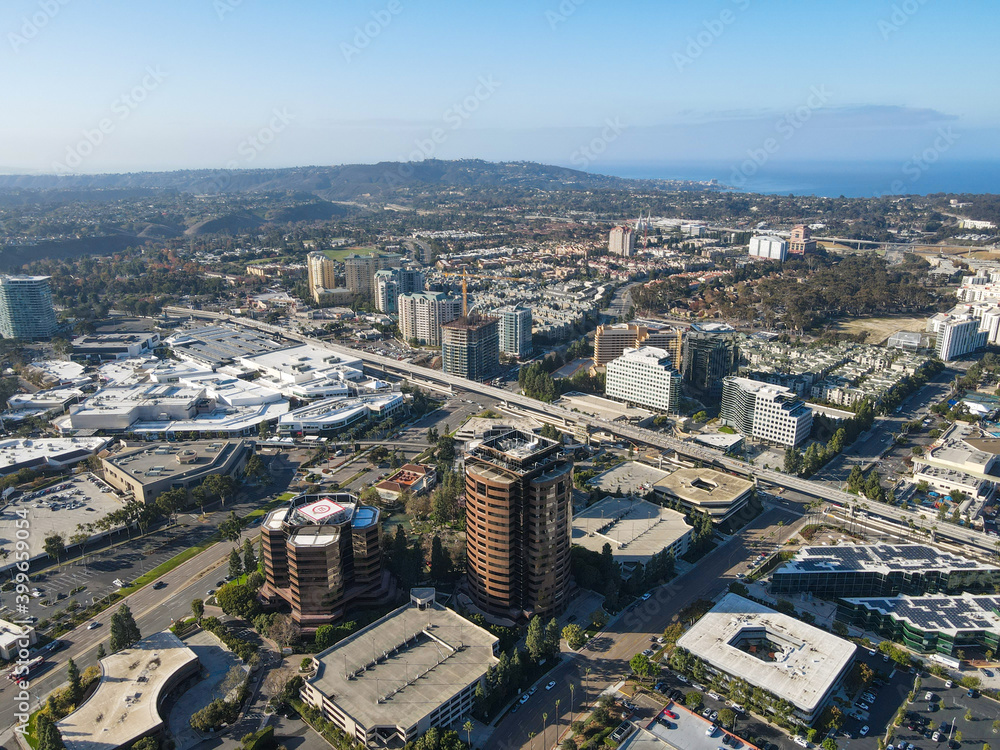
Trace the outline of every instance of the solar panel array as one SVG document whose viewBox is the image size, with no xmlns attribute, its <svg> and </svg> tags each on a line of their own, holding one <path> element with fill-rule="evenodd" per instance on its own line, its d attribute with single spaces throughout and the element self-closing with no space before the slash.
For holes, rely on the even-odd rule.
<svg viewBox="0 0 1000 750">
<path fill-rule="evenodd" d="M 867 546 L 805 547 L 783 568 L 782 573 L 797 572 L 814 573 L 875 571 L 882 570 L 909 572 L 917 571 L 938 570 L 942 572 L 954 570 L 977 570 L 991 567 L 970 559 L 961 557 L 923 545 L 899 545 L 880 544 Z"/>
<path fill-rule="evenodd" d="M 912 624 L 924 632 L 979 631 L 1000 628 L 1000 616 L 996 615 L 1000 607 L 1000 596 L 932 596 L 917 597 L 861 598 L 846 600 L 851 604 L 858 605 Z"/>
</svg>

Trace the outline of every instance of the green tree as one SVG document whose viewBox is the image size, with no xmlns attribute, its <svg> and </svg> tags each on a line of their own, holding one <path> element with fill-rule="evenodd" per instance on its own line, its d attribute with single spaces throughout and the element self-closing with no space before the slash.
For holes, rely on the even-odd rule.
<svg viewBox="0 0 1000 750">
<path fill-rule="evenodd" d="M 249 539 L 245 539 L 243 545 L 243 570 L 247 575 L 258 569 L 258 563 L 254 549 L 253 544 Z"/>
<path fill-rule="evenodd" d="M 219 589 L 215 595 L 217 603 L 226 614 L 246 619 L 252 619 L 257 613 L 259 609 L 254 588 L 249 585 L 231 581 Z"/>
<path fill-rule="evenodd" d="M 685 699 L 685 705 L 694 712 L 700 709 L 703 703 L 702 696 L 699 692 L 693 691 L 686 694 Z"/>
<path fill-rule="evenodd" d="M 69 658 L 67 664 L 68 694 L 73 705 L 78 705 L 83 694 L 83 690 L 80 672 L 72 658 Z"/>
<path fill-rule="evenodd" d="M 858 492 L 861 490 L 864 479 L 864 475 L 860 465 L 855 464 L 852 468 L 848 478 L 848 489 L 854 492 Z"/>
<path fill-rule="evenodd" d="M 205 612 L 204 602 L 201 598 L 192 599 L 191 606 L 191 611 L 196 620 L 200 622 Z"/>
<path fill-rule="evenodd" d="M 96 657 L 98 661 L 106 657 L 106 653 L 105 648 L 103 643 L 99 643 L 97 648 Z"/>
<path fill-rule="evenodd" d="M 45 711 L 37 714 L 35 725 L 35 734 L 37 742 L 36 746 L 37 750 L 64 750 L 64 744 L 60 733 L 55 724 Z"/>
<path fill-rule="evenodd" d="M 562 638 L 566 640 L 567 644 L 571 649 L 576 650 L 582 647 L 586 642 L 587 638 L 584 630 L 577 623 L 569 623 L 562 629 Z"/>
<path fill-rule="evenodd" d="M 654 673 L 655 667 L 648 657 L 644 654 L 638 653 L 631 658 L 629 664 L 633 672 L 642 679 L 649 677 Z"/>
<path fill-rule="evenodd" d="M 147 736 L 133 743 L 132 750 L 159 750 L 159 743 L 155 737 L 151 736 Z"/>
<path fill-rule="evenodd" d="M 433 580 L 440 582 L 444 581 L 450 574 L 451 566 L 450 557 L 445 549 L 439 536 L 435 534 L 432 540 L 430 563 L 430 575 Z"/>
<path fill-rule="evenodd" d="M 116 653 L 133 645 L 140 640 L 141 636 L 139 629 L 127 604 L 123 603 L 116 612 L 112 615 L 110 623 L 110 649 L 112 653 Z"/>
<path fill-rule="evenodd" d="M 798 475 L 802 468 L 802 456 L 800 452 L 796 447 L 789 446 L 785 448 L 783 469 L 784 473 L 791 475 Z"/>
<path fill-rule="evenodd" d="M 529 622 L 525 643 L 526 648 L 531 659 L 537 663 L 546 655 L 545 631 L 542 620 L 538 615 L 534 615 Z"/>
<path fill-rule="evenodd" d="M 833 738 L 827 737 L 822 741 L 821 746 L 822 750 L 837 750 L 837 745 Z"/>
<path fill-rule="evenodd" d="M 722 726 L 731 728 L 734 727 L 736 719 L 736 714 L 732 709 L 724 708 L 719 711 L 718 721 Z"/>
<path fill-rule="evenodd" d="M 65 551 L 65 542 L 64 537 L 60 534 L 52 534 L 45 537 L 43 543 L 43 549 L 47 555 L 58 563 L 61 559 Z"/>
<path fill-rule="evenodd" d="M 546 657 L 554 657 L 559 654 L 560 648 L 560 642 L 561 632 L 559 628 L 558 623 L 555 618 L 551 618 L 546 626 L 545 631 L 545 653 Z"/>
<path fill-rule="evenodd" d="M 598 609 L 590 614 L 590 620 L 594 627 L 599 630 L 607 624 L 608 620 L 608 614 L 602 609 Z"/>
<path fill-rule="evenodd" d="M 236 579 L 240 577 L 243 571 L 243 563 L 238 549 L 234 546 L 229 554 L 228 569 L 230 579 Z"/>
</svg>

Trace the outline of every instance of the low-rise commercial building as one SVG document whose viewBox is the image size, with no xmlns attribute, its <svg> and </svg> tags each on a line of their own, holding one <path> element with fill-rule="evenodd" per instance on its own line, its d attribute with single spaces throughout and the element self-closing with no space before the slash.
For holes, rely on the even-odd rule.
<svg viewBox="0 0 1000 750">
<path fill-rule="evenodd" d="M 572 543 L 598 553 L 602 552 L 605 543 L 610 545 L 613 558 L 622 565 L 624 576 L 628 576 L 637 563 L 646 564 L 652 556 L 665 550 L 677 558 L 685 555 L 690 547 L 693 529 L 687 522 L 684 514 L 635 497 L 620 498 L 609 496 L 575 515 L 572 522 Z"/>
<path fill-rule="evenodd" d="M 355 496 L 345 493 L 329 494 L 303 494 L 292 498 L 286 506 L 270 512 L 261 525 L 265 581 L 260 596 L 272 605 L 283 602 L 291 606 L 292 619 L 307 631 L 340 620 L 349 606 L 366 603 L 373 604 L 383 601 L 389 588 L 389 573 L 383 569 L 380 510 L 360 504 Z"/>
<path fill-rule="evenodd" d="M 420 464 L 405 464 L 386 479 L 376 484 L 375 488 L 381 498 L 390 502 L 397 501 L 405 491 L 416 497 L 427 492 L 436 484 L 437 478 L 436 470 L 432 466 Z"/>
<path fill-rule="evenodd" d="M 303 701 L 321 711 L 324 717 L 365 748 L 401 747 L 433 727 L 448 727 L 472 712 L 476 687 L 482 683 L 488 670 L 497 664 L 498 638 L 436 602 L 434 589 L 413 589 L 410 604 L 396 610 L 312 658 L 316 673 L 307 679 L 301 691 Z"/>
<path fill-rule="evenodd" d="M 141 333 L 90 334 L 77 337 L 72 342 L 72 357 L 100 361 L 124 359 L 136 357 L 152 352 L 160 342 L 160 334 L 155 332 Z"/>
<path fill-rule="evenodd" d="M 102 459 L 105 479 L 109 485 L 142 503 L 149 504 L 165 491 L 178 488 L 191 488 L 202 483 L 209 475 L 224 474 L 235 477 L 243 470 L 252 452 L 249 442 L 242 440 L 220 440 L 213 442 L 179 442 L 128 449 Z"/>
<path fill-rule="evenodd" d="M 969 648 L 997 651 L 1000 646 L 1000 596 L 993 595 L 981 596 L 964 594 L 957 596 L 930 595 L 926 596 L 904 596 L 880 598 L 846 598 L 838 601 L 837 619 L 846 624 L 856 626 L 902 644 L 911 650 L 920 653 L 938 653 L 951 656 L 958 650 Z"/>
<path fill-rule="evenodd" d="M 107 445 L 109 439 L 98 437 L 76 438 L 14 439 L 0 440 L 0 475 L 4 475 L 24 469 L 36 469 L 40 468 L 57 469 L 67 468 L 93 456 Z"/>
<path fill-rule="evenodd" d="M 792 705 L 794 716 L 807 725 L 816 720 L 853 665 L 857 648 L 854 644 L 821 629 L 734 594 L 727 594 L 717 605 L 679 638 L 677 645 L 703 661 L 708 669 L 726 679 L 743 679 L 751 686 L 761 688 Z"/>
<path fill-rule="evenodd" d="M 680 397 L 681 377 L 670 354 L 666 350 L 648 346 L 626 352 L 620 357 L 608 363 L 606 371 L 606 396 L 630 404 L 652 408 L 665 413 L 677 413 Z"/>
<path fill-rule="evenodd" d="M 378 395 L 350 398 L 341 397 L 326 399 L 289 412 L 278 419 L 278 430 L 280 434 L 294 436 L 335 434 L 355 424 L 368 420 L 383 420 L 405 409 L 404 396 L 399 393 L 387 393 Z"/>
<path fill-rule="evenodd" d="M 21 650 L 26 649 L 37 642 L 37 636 L 34 628 L 29 625 L 20 625 L 0 620 L 0 658 L 8 662 L 17 661 Z"/>
<path fill-rule="evenodd" d="M 159 711 L 169 693 L 189 678 L 198 674 L 200 667 L 199 657 L 176 636 L 167 630 L 143 638 L 134 645 L 100 660 L 101 676 L 95 692 L 71 714 L 55 724 L 67 750 L 113 750 L 130 746 L 143 737 L 160 734 L 165 722 Z"/>
<path fill-rule="evenodd" d="M 772 236 L 756 236 L 751 238 L 749 245 L 749 254 L 751 258 L 768 259 L 782 261 L 787 259 L 789 249 L 786 241 L 778 237 Z"/>
<path fill-rule="evenodd" d="M 653 490 L 657 497 L 668 503 L 679 502 L 685 510 L 700 513 L 707 513 L 715 523 L 722 523 L 728 520 L 745 506 L 753 495 L 754 482 L 712 469 L 702 468 L 682 468 L 653 484 Z"/>
<path fill-rule="evenodd" d="M 771 591 L 776 594 L 811 593 L 820 598 L 916 596 L 935 593 L 954 594 L 970 591 L 993 591 L 1000 583 L 1000 568 L 924 545 L 912 544 L 897 545 L 878 544 L 829 547 L 815 546 L 803 548 L 791 559 L 771 574 Z"/>
</svg>

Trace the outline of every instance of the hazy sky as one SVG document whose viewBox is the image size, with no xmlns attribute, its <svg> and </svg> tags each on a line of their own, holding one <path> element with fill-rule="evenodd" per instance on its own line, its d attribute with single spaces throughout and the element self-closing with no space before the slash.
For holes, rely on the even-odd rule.
<svg viewBox="0 0 1000 750">
<path fill-rule="evenodd" d="M 1000 158 L 1000 98 L 998 94 L 1000 5 L 996 0 L 634 0 L 478 0 L 315 0 L 5 0 L 0 7 L 0 67 L 4 93 L 0 119 L 0 169 L 6 172 L 107 171 L 328 164 L 421 158 L 527 159 L 597 170 L 625 163 L 744 159 L 767 150 L 769 160 L 900 159 L 934 148 L 951 159 Z"/>
</svg>

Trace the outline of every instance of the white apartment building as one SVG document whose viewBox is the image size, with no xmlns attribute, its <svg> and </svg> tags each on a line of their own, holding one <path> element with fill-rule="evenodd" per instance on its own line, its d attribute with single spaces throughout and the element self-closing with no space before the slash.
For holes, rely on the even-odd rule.
<svg viewBox="0 0 1000 750">
<path fill-rule="evenodd" d="M 634 231 L 631 227 L 625 226 L 619 226 L 613 228 L 610 233 L 609 242 L 609 253 L 622 256 L 629 257 L 634 254 L 636 236 Z"/>
<path fill-rule="evenodd" d="M 935 350 L 940 359 L 947 362 L 983 348 L 987 344 L 988 331 L 980 329 L 980 322 L 974 315 L 967 313 L 960 314 L 942 313 L 929 318 L 927 330 L 936 334 L 937 339 Z"/>
<path fill-rule="evenodd" d="M 626 352 L 606 365 L 606 394 L 609 398 L 670 413 L 677 413 L 680 393 L 680 374 L 675 370 L 669 353 L 664 349 L 653 347 L 641 347 Z"/>
<path fill-rule="evenodd" d="M 723 380 L 722 406 L 720 416 L 722 421 L 742 434 L 765 441 L 782 445 L 797 446 L 808 438 L 811 432 L 813 416 L 812 410 L 796 397 L 790 389 L 745 378 L 730 376 Z"/>
<path fill-rule="evenodd" d="M 451 297 L 441 292 L 422 292 L 398 296 L 399 318 L 399 325 L 403 339 L 407 341 L 414 340 L 421 344 L 431 346 L 441 346 L 441 326 L 461 316 L 461 300 L 456 297 Z"/>
<path fill-rule="evenodd" d="M 751 238 L 749 245 L 749 254 L 751 257 L 783 261 L 787 260 L 788 252 L 788 242 L 779 237 L 767 235 L 768 236 L 756 236 Z"/>
<path fill-rule="evenodd" d="M 391 314 L 398 313 L 398 297 L 402 294 L 411 294 L 420 292 L 424 290 L 424 274 L 416 270 L 397 268 L 377 270 L 374 275 L 376 308 L 381 312 Z"/>
<path fill-rule="evenodd" d="M 496 314 L 499 320 L 500 352 L 522 359 L 530 356 L 533 352 L 532 332 L 533 320 L 531 309 L 516 307 L 509 307 L 498 310 Z"/>
</svg>

